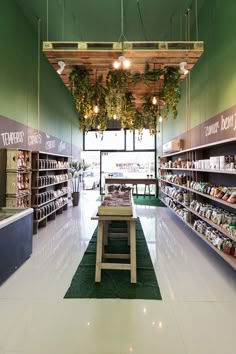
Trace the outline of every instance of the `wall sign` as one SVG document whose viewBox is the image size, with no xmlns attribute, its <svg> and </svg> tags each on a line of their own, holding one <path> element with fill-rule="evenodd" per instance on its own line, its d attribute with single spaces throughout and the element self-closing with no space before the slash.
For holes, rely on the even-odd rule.
<svg viewBox="0 0 236 354">
<path fill-rule="evenodd" d="M 190 130 L 189 134 L 186 132 L 177 137 L 184 140 L 184 149 L 201 146 L 203 145 L 212 144 L 223 141 L 227 140 L 236 139 L 236 105 L 198 125 Z"/>
<path fill-rule="evenodd" d="M 0 116 L 0 148 L 4 148 L 8 149 L 11 148 L 18 148 L 25 149 L 33 151 L 40 151 L 64 155 L 71 155 L 71 144 L 65 141 L 63 141 L 55 137 L 34 129 L 25 125 L 2 116 Z"/>
</svg>

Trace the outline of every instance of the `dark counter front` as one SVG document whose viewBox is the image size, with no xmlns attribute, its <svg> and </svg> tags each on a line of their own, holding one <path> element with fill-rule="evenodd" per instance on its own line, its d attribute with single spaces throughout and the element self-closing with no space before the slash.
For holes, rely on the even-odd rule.
<svg viewBox="0 0 236 354">
<path fill-rule="evenodd" d="M 29 208 L 28 209 L 14 208 L 4 209 L 12 214 L 0 222 L 0 285 L 16 270 L 29 258 L 32 252 L 33 219 L 33 209 Z"/>
</svg>

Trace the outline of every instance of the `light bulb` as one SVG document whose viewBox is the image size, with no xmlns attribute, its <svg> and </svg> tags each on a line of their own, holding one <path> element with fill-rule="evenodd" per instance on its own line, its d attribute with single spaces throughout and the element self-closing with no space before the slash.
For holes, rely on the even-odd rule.
<svg viewBox="0 0 236 354">
<path fill-rule="evenodd" d="M 119 69 L 122 65 L 123 69 L 126 69 L 130 68 L 131 63 L 130 60 L 127 59 L 123 56 L 119 56 L 117 60 L 113 63 L 113 67 L 116 69 Z"/>
<path fill-rule="evenodd" d="M 113 116 L 114 121 L 115 120 L 117 119 L 117 115 L 115 113 Z"/>
<path fill-rule="evenodd" d="M 116 70 L 117 69 L 120 67 L 121 63 L 119 61 L 115 61 L 113 64 L 113 66 Z"/>
<path fill-rule="evenodd" d="M 157 100 L 156 96 L 153 96 L 152 100 L 152 104 L 155 105 L 157 104 Z"/>
<path fill-rule="evenodd" d="M 100 125 L 98 125 L 97 127 L 98 131 L 100 129 Z"/>
<path fill-rule="evenodd" d="M 99 111 L 99 108 L 97 104 L 94 106 L 94 112 L 96 115 Z"/>
<path fill-rule="evenodd" d="M 86 119 L 89 117 L 86 115 L 83 117 Z"/>
<path fill-rule="evenodd" d="M 163 119 L 161 115 L 160 114 L 159 120 L 160 124 L 163 120 Z"/>
<path fill-rule="evenodd" d="M 130 60 L 126 59 L 123 61 L 123 67 L 126 69 L 128 69 L 130 66 L 131 65 Z"/>
</svg>

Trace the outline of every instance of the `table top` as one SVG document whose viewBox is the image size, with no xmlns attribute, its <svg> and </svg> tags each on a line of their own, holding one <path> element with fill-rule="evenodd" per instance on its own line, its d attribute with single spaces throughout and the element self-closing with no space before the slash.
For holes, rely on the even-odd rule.
<svg viewBox="0 0 236 354">
<path fill-rule="evenodd" d="M 105 178 L 105 184 L 115 184 L 113 183 L 123 184 L 127 183 L 128 184 L 156 184 L 158 180 L 157 178 L 128 178 L 108 177 L 110 178 Z"/>
<path fill-rule="evenodd" d="M 114 210 L 114 214 L 106 215 L 100 215 L 98 214 L 98 210 L 95 211 L 91 218 L 91 220 L 108 221 L 114 220 L 133 221 L 137 219 L 136 210 L 134 203 L 132 198 L 132 215 L 115 215 L 115 211 Z M 103 208 L 109 208 L 109 206 L 107 206 Z M 115 208 L 116 207 L 112 208 L 115 209 Z"/>
<path fill-rule="evenodd" d="M 91 218 L 91 220 L 108 221 L 116 221 L 114 220 L 121 221 L 133 221 L 137 219 L 136 211 L 137 210 L 133 209 L 133 214 L 132 216 L 118 215 L 98 215 L 97 213 L 97 209 L 94 213 Z"/>
</svg>

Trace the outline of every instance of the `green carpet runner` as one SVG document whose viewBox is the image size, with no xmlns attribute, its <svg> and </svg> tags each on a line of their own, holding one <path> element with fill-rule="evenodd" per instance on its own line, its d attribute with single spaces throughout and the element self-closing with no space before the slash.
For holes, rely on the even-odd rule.
<svg viewBox="0 0 236 354">
<path fill-rule="evenodd" d="M 122 270 L 102 270 L 102 277 L 100 283 L 95 283 L 96 242 L 97 233 L 97 229 L 95 230 L 90 242 L 80 263 L 74 275 L 69 288 L 66 293 L 64 298 L 110 298 L 133 299 L 149 299 L 162 300 L 161 295 L 145 238 L 143 232 L 139 218 L 136 224 L 136 243 L 137 265 L 137 284 L 130 284 L 130 271 Z M 109 252 L 120 253 L 128 253 L 127 238 L 114 238 L 109 241 Z M 114 222 L 112 227 L 121 227 L 120 222 Z"/>
</svg>

